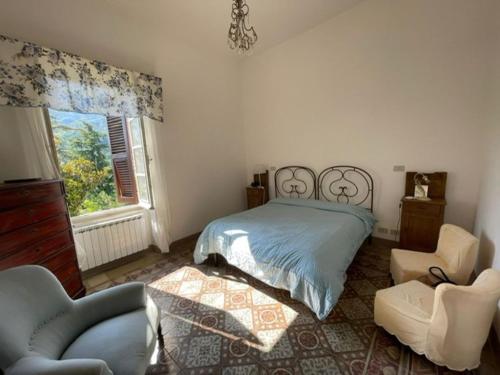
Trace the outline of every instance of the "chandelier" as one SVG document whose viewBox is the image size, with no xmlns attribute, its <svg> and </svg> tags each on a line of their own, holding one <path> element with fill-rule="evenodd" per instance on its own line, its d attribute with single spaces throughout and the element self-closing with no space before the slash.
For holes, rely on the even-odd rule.
<svg viewBox="0 0 500 375">
<path fill-rule="evenodd" d="M 231 49 L 237 49 L 238 53 L 243 54 L 248 54 L 257 40 L 257 35 L 253 27 L 248 27 L 249 13 L 249 8 L 246 3 L 246 0 L 233 0 L 231 15 L 231 22 L 228 33 L 228 43 Z"/>
</svg>

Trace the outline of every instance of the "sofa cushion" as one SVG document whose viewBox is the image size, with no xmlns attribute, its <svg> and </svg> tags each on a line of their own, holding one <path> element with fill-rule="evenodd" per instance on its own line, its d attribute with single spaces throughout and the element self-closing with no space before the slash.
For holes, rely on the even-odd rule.
<svg viewBox="0 0 500 375">
<path fill-rule="evenodd" d="M 144 375 L 150 358 L 155 348 L 156 342 L 156 332 L 159 321 L 159 316 L 157 308 L 149 305 L 147 307 L 106 320 L 90 328 L 75 340 L 62 355 L 61 359 L 94 358 L 104 360 L 114 374 L 125 375 Z"/>
</svg>

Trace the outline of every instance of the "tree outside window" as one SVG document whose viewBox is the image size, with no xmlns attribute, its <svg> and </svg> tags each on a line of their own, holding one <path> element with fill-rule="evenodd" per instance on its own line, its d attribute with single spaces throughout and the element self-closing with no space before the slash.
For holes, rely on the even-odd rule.
<svg viewBox="0 0 500 375">
<path fill-rule="evenodd" d="M 142 185 L 149 186 L 148 176 L 142 167 L 138 177 L 134 171 L 134 165 L 146 165 L 145 151 L 142 135 L 139 139 L 136 134 L 142 130 L 140 119 L 130 119 L 119 117 L 107 118 L 101 115 L 85 114 L 48 110 L 53 135 L 61 172 L 66 188 L 68 205 L 71 216 L 77 216 L 118 207 L 128 204 L 134 204 L 140 202 L 136 186 L 138 182 Z M 133 154 L 131 144 L 131 137 L 134 132 L 133 143 L 133 148 L 143 150 L 140 162 Z M 149 201 L 149 195 L 145 200 Z"/>
</svg>

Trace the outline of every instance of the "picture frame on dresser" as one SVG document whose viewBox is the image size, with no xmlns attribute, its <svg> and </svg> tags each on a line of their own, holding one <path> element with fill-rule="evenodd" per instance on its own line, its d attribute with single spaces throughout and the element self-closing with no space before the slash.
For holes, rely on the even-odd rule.
<svg viewBox="0 0 500 375">
<path fill-rule="evenodd" d="M 36 264 L 48 268 L 59 280 L 70 297 L 77 298 L 84 296 L 86 292 L 83 282 L 78 262 L 69 214 L 66 201 L 64 184 L 62 180 L 38 180 L 34 181 L 0 184 L 0 270 L 27 264 Z"/>
</svg>

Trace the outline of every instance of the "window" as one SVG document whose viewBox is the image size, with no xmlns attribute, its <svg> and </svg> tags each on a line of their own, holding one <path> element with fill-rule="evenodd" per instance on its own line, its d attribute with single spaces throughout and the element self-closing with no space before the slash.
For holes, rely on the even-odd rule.
<svg viewBox="0 0 500 375">
<path fill-rule="evenodd" d="M 150 204 L 150 195 L 149 180 L 142 122 L 140 118 L 110 117 L 99 115 L 48 110 L 51 127 L 61 173 L 66 185 L 68 205 L 71 216 L 76 216 L 132 204 Z"/>
</svg>

